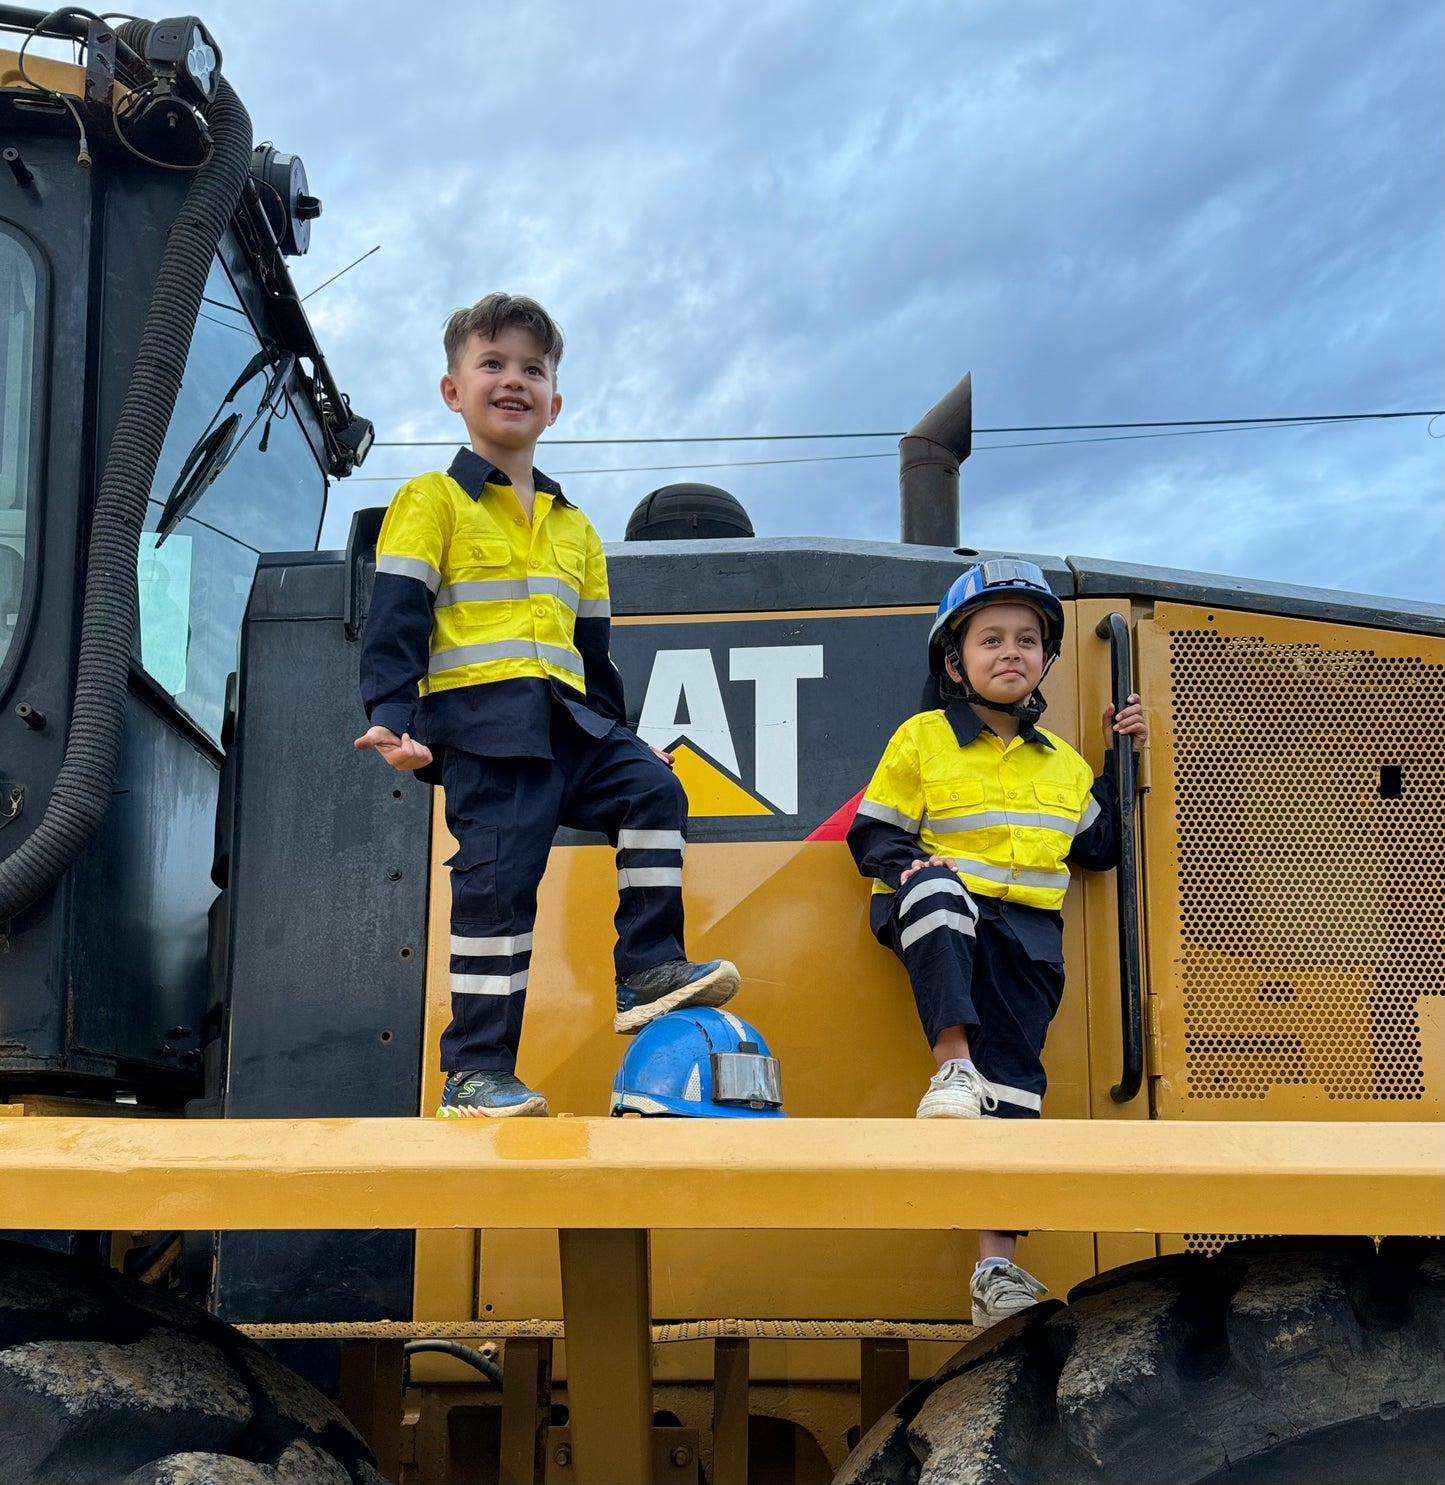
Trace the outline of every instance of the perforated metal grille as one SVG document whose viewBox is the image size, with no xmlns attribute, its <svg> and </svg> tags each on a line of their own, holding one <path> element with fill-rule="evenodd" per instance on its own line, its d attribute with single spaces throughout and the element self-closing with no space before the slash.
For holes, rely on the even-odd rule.
<svg viewBox="0 0 1445 1485">
<path fill-rule="evenodd" d="M 1445 752 L 1442 748 L 1442 667 L 1420 659 L 1223 634 L 1209 628 L 1170 631 L 1187 1097 L 1206 1100 L 1260 1100 L 1287 1084 L 1338 1100 L 1419 1100 L 1425 1092 L 1417 999 L 1442 994 L 1442 889 L 1445 879 Z"/>
<path fill-rule="evenodd" d="M 1185 1251 L 1201 1253 L 1206 1256 L 1214 1256 L 1226 1243 L 1241 1241 L 1256 1234 L 1184 1234 Z"/>
</svg>

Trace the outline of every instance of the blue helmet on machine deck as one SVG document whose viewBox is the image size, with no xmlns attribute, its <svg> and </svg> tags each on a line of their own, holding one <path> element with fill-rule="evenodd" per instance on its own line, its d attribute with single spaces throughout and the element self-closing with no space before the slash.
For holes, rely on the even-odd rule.
<svg viewBox="0 0 1445 1485">
<path fill-rule="evenodd" d="M 667 1013 L 643 1028 L 630 1043 L 614 1080 L 610 1112 L 616 1116 L 631 1113 L 647 1116 L 784 1118 L 779 1067 L 758 1030 L 729 1012 L 711 1008 L 695 1008 Z"/>
</svg>

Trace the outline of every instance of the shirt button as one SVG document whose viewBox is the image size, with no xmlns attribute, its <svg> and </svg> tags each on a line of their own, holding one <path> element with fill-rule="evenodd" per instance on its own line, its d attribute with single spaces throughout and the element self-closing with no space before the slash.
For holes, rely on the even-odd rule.
<svg viewBox="0 0 1445 1485">
<path fill-rule="evenodd" d="M 1018 790 L 1009 790 L 1008 793 L 1008 797 L 1012 799 L 1017 797 Z"/>
<path fill-rule="evenodd" d="M 958 800 L 958 795 L 956 792 L 952 792 L 949 796 L 951 800 Z"/>
<path fill-rule="evenodd" d="M 534 615 L 540 618 L 544 618 L 546 615 L 546 610 L 541 607 L 534 608 Z"/>
<path fill-rule="evenodd" d="M 525 526 L 526 522 L 524 517 L 518 516 L 514 518 L 514 524 L 518 526 Z"/>
<path fill-rule="evenodd" d="M 1017 879 L 1019 875 L 1019 870 L 1013 870 L 1011 874 L 1013 879 Z"/>
<path fill-rule="evenodd" d="M 539 559 L 534 558 L 529 561 L 529 566 L 534 569 L 540 568 L 541 564 Z"/>
</svg>

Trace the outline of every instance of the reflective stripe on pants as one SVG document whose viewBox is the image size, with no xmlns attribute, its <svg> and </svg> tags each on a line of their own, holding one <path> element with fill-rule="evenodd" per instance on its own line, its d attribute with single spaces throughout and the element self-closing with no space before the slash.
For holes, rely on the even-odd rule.
<svg viewBox="0 0 1445 1485">
<path fill-rule="evenodd" d="M 538 890 L 557 825 L 604 834 L 617 848 L 620 892 L 616 916 L 615 972 L 621 977 L 685 955 L 681 871 L 687 824 L 686 794 L 665 764 L 630 731 L 617 726 L 600 739 L 587 735 L 559 705 L 553 710 L 552 759 L 477 757 L 449 747 L 442 756 L 447 823 L 459 846 L 451 861 L 451 958 L 452 1018 L 441 1039 L 441 1060 L 447 1073 L 515 1069 L 533 949 Z"/>
<path fill-rule="evenodd" d="M 903 961 L 930 1048 L 945 1028 L 964 1026 L 973 1061 L 983 1075 L 1001 1091 L 995 1118 L 1037 1118 L 1046 1083 L 1041 1057 L 1047 1030 L 1060 1002 L 1063 986 L 1063 964 L 1036 960 L 1027 953 L 995 900 L 968 896 L 955 873 L 944 867 L 925 867 L 910 878 L 901 891 L 872 897 L 870 922 L 876 937 Z M 1011 912 L 1034 911 L 1011 905 Z"/>
</svg>

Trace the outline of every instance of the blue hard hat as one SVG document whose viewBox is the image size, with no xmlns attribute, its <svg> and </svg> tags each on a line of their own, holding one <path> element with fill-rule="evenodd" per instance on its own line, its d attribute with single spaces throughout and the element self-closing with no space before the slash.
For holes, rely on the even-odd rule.
<svg viewBox="0 0 1445 1485">
<path fill-rule="evenodd" d="M 928 651 L 930 670 L 935 674 L 943 674 L 943 649 L 939 638 L 968 613 L 986 605 L 1003 602 L 1022 603 L 1037 610 L 1043 623 L 1044 653 L 1050 661 L 1060 653 L 1065 624 L 1062 605 L 1050 589 L 1041 569 L 1033 562 L 1009 558 L 986 560 L 968 568 L 950 587 L 941 602 L 929 634 Z"/>
<path fill-rule="evenodd" d="M 708 1007 L 669 1012 L 644 1027 L 629 1045 L 614 1080 L 610 1113 L 696 1117 L 783 1117 L 779 1068 L 762 1036 L 752 1026 L 729 1012 Z"/>
</svg>

